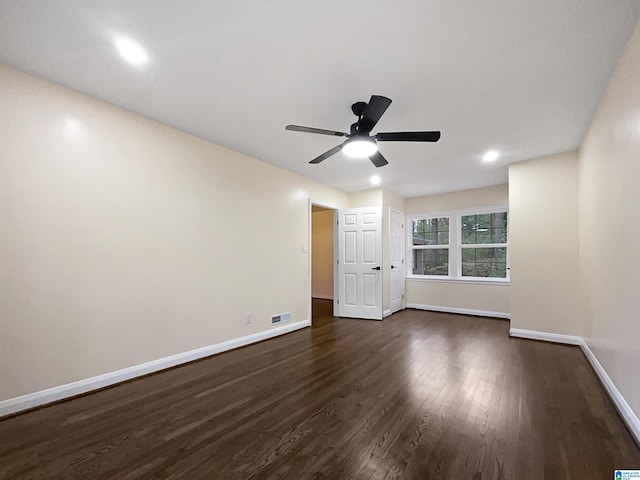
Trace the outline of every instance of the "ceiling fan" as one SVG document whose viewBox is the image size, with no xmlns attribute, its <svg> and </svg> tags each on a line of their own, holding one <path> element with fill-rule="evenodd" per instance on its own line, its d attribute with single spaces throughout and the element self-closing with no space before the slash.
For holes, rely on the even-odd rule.
<svg viewBox="0 0 640 480">
<path fill-rule="evenodd" d="M 351 107 L 352 111 L 359 119 L 351 125 L 349 134 L 344 132 L 293 125 L 286 125 L 286 130 L 343 137 L 347 137 L 347 140 L 310 161 L 311 164 L 317 164 L 342 150 L 345 155 L 355 158 L 361 158 L 368 157 L 376 167 L 381 167 L 389 163 L 378 150 L 377 142 L 392 141 L 419 142 L 437 142 L 441 135 L 440 131 L 387 132 L 370 135 L 371 132 L 392 102 L 389 98 L 377 95 L 372 95 L 368 103 L 364 102 L 356 102 Z"/>
</svg>

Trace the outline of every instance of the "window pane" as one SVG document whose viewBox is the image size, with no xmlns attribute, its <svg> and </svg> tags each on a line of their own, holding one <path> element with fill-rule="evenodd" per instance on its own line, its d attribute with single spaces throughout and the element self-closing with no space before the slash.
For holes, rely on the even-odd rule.
<svg viewBox="0 0 640 480">
<path fill-rule="evenodd" d="M 492 225 L 491 222 L 491 214 L 479 214 L 481 215 L 476 215 L 476 222 L 475 222 L 477 230 L 486 230 L 490 229 Z"/>
<path fill-rule="evenodd" d="M 506 278 L 506 248 L 462 248 L 462 276 L 484 277 L 497 278 Z"/>
<path fill-rule="evenodd" d="M 413 220 L 412 229 L 413 232 L 412 245 L 449 245 L 449 217 L 440 217 L 438 218 L 433 218 Z"/>
<path fill-rule="evenodd" d="M 481 263 L 485 263 L 491 260 L 495 253 L 495 249 L 491 248 L 478 248 L 473 250 L 475 250 L 476 259 L 476 263 L 480 262 Z"/>
<path fill-rule="evenodd" d="M 476 243 L 478 244 L 482 244 L 491 243 L 491 233 L 489 229 L 481 228 L 479 228 L 476 233 Z"/>
<path fill-rule="evenodd" d="M 465 244 L 475 244 L 476 242 L 476 234 L 474 230 L 466 227 L 462 229 L 462 243 Z"/>
<path fill-rule="evenodd" d="M 466 215 L 461 217 L 461 221 L 462 241 L 463 244 L 474 244 L 478 243 L 476 239 L 477 226 L 476 215 Z"/>
<path fill-rule="evenodd" d="M 507 212 L 500 212 L 498 213 L 493 213 L 492 216 L 492 222 L 493 228 L 500 228 L 506 230 L 507 228 Z"/>
<path fill-rule="evenodd" d="M 504 278 L 506 278 L 506 263 L 496 263 L 492 272 L 492 273 L 491 277 Z"/>
<path fill-rule="evenodd" d="M 449 273 L 449 268 L 448 249 L 427 249 L 413 250 L 413 260 L 412 273 L 416 275 L 442 275 L 447 276 Z"/>
<path fill-rule="evenodd" d="M 466 215 L 461 217 L 462 228 L 463 227 L 464 228 L 472 229 L 476 222 L 475 219 L 475 215 Z"/>
<path fill-rule="evenodd" d="M 462 266 L 462 276 L 468 276 L 475 277 L 475 264 L 471 263 L 463 263 Z"/>
<path fill-rule="evenodd" d="M 507 241 L 507 233 L 506 229 L 498 228 L 496 228 L 492 230 L 491 237 L 491 243 L 506 243 Z"/>
<path fill-rule="evenodd" d="M 470 248 L 466 248 L 462 249 L 462 258 L 463 264 L 466 263 L 471 263 L 475 264 L 475 259 L 476 249 Z"/>
<path fill-rule="evenodd" d="M 412 225 L 412 239 L 413 237 L 412 244 L 415 245 L 425 245 L 425 235 L 426 221 L 422 219 L 418 220 L 413 220 Z"/>
<path fill-rule="evenodd" d="M 472 215 L 466 215 L 461 217 L 462 244 L 478 244 L 501 243 L 507 243 L 507 212 L 500 212 L 498 213 Z"/>
</svg>

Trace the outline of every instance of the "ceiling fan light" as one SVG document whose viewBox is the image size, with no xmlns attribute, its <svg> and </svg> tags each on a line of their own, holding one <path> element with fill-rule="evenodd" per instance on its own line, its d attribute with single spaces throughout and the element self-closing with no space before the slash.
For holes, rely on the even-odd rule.
<svg viewBox="0 0 640 480">
<path fill-rule="evenodd" d="M 375 153 L 378 150 L 375 141 L 368 139 L 355 139 L 347 142 L 342 148 L 343 153 L 347 156 L 353 158 L 362 158 L 369 157 Z"/>
</svg>

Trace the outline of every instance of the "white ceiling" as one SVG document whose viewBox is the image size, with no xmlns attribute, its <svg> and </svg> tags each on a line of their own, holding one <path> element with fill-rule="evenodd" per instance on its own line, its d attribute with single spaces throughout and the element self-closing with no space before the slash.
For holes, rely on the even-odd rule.
<svg viewBox="0 0 640 480">
<path fill-rule="evenodd" d="M 640 1 L 634 0 L 349 0 L 288 0 L 250 1 L 146 0 L 126 1 L 104 0 L 0 0 L 0 61 L 324 183 L 350 192 L 370 188 L 369 176 L 380 174 L 383 186 L 405 197 L 505 183 L 509 163 L 577 148 L 626 43 L 640 15 Z M 358 100 L 367 101 L 371 94 L 387 95 L 394 101 L 374 131 L 441 129 L 443 138 L 436 144 L 381 144 L 381 151 L 391 163 L 377 170 L 368 160 L 352 160 L 339 154 L 316 166 L 306 162 L 340 142 L 339 138 L 284 131 L 288 123 L 346 131 L 354 120 L 349 105 Z M 115 35 L 127 35 L 145 47 L 151 60 L 138 69 L 122 61 L 111 42 Z M 479 157 L 490 148 L 502 153 L 497 162 L 485 165 Z"/>
</svg>

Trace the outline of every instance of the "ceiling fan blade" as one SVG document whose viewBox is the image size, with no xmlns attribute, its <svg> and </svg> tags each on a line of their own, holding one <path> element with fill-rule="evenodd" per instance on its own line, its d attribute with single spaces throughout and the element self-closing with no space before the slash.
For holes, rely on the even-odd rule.
<svg viewBox="0 0 640 480">
<path fill-rule="evenodd" d="M 377 167 L 381 167 L 388 164 L 388 162 L 384 157 L 378 150 L 377 152 L 373 154 L 370 158 L 373 164 Z"/>
<path fill-rule="evenodd" d="M 319 134 L 335 136 L 348 136 L 347 133 L 330 130 L 314 128 L 312 127 L 308 127 L 293 125 L 288 125 L 284 128 L 287 130 L 308 133 Z"/>
<path fill-rule="evenodd" d="M 323 161 L 333 155 L 337 153 L 341 150 L 343 146 L 346 142 L 343 142 L 343 143 L 331 149 L 319 156 L 315 158 L 308 163 L 313 164 L 317 164 Z"/>
<path fill-rule="evenodd" d="M 382 96 L 372 95 L 371 98 L 364 111 L 360 123 L 360 132 L 370 133 L 392 102 L 389 98 Z"/>
<path fill-rule="evenodd" d="M 419 142 L 437 142 L 441 136 L 441 131 L 419 131 L 417 132 L 395 132 L 379 133 L 375 135 L 376 141 L 396 141 Z"/>
</svg>

